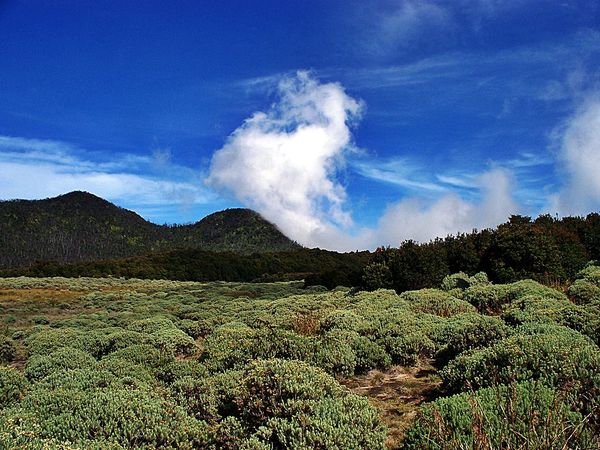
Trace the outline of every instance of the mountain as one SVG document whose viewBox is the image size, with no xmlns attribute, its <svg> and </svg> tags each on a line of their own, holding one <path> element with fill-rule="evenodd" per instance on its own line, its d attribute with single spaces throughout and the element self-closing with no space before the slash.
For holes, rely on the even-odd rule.
<svg viewBox="0 0 600 450">
<path fill-rule="evenodd" d="M 41 200 L 20 200 L 0 201 L 0 267 L 14 267 L 28 265 L 38 261 L 55 261 L 61 263 L 77 262 L 128 257 L 178 249 L 201 249 L 215 252 L 226 251 L 248 254 L 258 252 L 273 252 L 299 249 L 299 245 L 288 238 L 272 224 L 253 211 L 246 209 L 229 209 L 212 214 L 194 224 L 169 226 L 152 224 L 135 213 L 87 192 L 75 191 L 58 197 Z"/>
</svg>

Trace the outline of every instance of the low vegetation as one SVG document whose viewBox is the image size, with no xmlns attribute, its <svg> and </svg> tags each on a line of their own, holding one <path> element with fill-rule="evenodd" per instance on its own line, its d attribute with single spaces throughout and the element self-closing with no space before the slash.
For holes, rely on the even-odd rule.
<svg viewBox="0 0 600 450">
<path fill-rule="evenodd" d="M 600 286 L 600 268 L 590 263 L 564 293 L 531 280 L 493 285 L 483 273 L 443 277 L 438 288 L 397 293 L 390 289 L 363 291 L 340 287 L 329 291 L 297 281 L 265 283 L 193 282 L 107 278 L 7 278 L 0 280 L 0 448 L 17 449 L 140 449 L 274 449 L 365 449 L 404 448 L 409 449 L 596 448 L 600 427 L 600 367 L 598 290 Z"/>
</svg>

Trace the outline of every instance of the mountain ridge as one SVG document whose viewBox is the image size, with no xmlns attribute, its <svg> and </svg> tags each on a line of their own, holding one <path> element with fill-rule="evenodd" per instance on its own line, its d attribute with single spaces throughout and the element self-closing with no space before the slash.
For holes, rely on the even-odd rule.
<svg viewBox="0 0 600 450">
<path fill-rule="evenodd" d="M 133 211 L 118 206 L 100 197 L 85 191 L 73 191 L 56 197 L 38 200 L 12 200 L 0 201 L 0 267 L 17 267 L 31 264 L 37 261 L 55 261 L 61 263 L 81 262 L 143 255 L 152 252 L 179 249 L 198 249 L 215 252 L 226 251 L 244 254 L 293 250 L 302 247 L 288 238 L 273 224 L 264 219 L 259 213 L 245 208 L 233 208 L 213 213 L 194 223 L 181 225 L 160 225 L 149 222 Z"/>
</svg>

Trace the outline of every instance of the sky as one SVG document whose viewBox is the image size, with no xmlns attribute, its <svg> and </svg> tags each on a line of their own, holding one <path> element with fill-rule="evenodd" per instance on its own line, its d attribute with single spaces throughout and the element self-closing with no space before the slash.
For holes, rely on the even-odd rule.
<svg viewBox="0 0 600 450">
<path fill-rule="evenodd" d="M 422 240 L 499 225 L 512 214 L 585 215 L 600 208 L 600 0 L 564 1 L 489 0 L 299 1 L 34 1 L 0 0 L 0 199 L 42 199 L 78 189 L 94 193 L 159 224 L 190 223 L 222 208 L 249 207 L 261 213 L 290 237 L 307 246 L 347 251 L 399 244 L 406 239 Z"/>
</svg>

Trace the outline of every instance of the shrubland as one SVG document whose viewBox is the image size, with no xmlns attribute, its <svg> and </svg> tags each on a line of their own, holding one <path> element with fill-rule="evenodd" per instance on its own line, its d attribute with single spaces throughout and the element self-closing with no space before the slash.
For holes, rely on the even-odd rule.
<svg viewBox="0 0 600 450">
<path fill-rule="evenodd" d="M 419 407 L 403 405 L 404 438 L 387 444 L 395 448 L 484 449 L 507 448 L 595 448 L 600 427 L 600 350 L 598 346 L 600 313 L 597 292 L 600 287 L 600 267 L 589 264 L 563 292 L 530 280 L 494 285 L 483 273 L 443 276 L 438 287 L 397 293 L 392 289 L 373 290 L 304 288 L 304 282 L 251 283 L 162 281 L 108 278 L 6 278 L 0 281 L 0 448 L 185 449 L 382 449 L 386 446 L 386 426 L 396 426 L 377 411 L 378 404 L 344 386 L 348 380 L 388 371 L 392 366 L 431 367 L 437 385 L 433 397 Z"/>
</svg>

